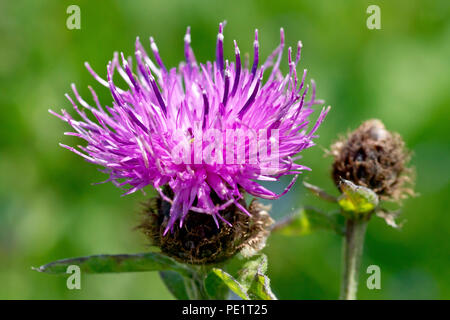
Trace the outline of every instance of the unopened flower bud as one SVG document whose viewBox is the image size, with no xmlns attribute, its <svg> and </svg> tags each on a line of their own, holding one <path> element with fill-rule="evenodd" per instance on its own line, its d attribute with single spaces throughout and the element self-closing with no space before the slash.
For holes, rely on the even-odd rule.
<svg viewBox="0 0 450 320">
<path fill-rule="evenodd" d="M 331 153 L 334 158 L 334 162 L 332 168 L 332 176 L 336 185 L 339 187 L 342 179 L 350 180 L 357 185 L 369 188 L 373 191 L 383 200 L 390 200 L 397 201 L 409 195 L 413 195 L 413 191 L 410 186 L 412 182 L 412 170 L 407 167 L 410 158 L 410 154 L 405 148 L 405 144 L 400 135 L 396 133 L 389 132 L 381 121 L 376 119 L 372 119 L 364 122 L 361 126 L 344 138 L 338 141 L 331 146 Z"/>
</svg>

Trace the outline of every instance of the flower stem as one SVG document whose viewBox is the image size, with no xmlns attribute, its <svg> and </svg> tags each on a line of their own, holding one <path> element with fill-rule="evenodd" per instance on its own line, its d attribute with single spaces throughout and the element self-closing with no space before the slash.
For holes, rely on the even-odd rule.
<svg viewBox="0 0 450 320">
<path fill-rule="evenodd" d="M 356 296 L 358 285 L 358 279 L 359 271 L 363 249 L 364 239 L 368 221 L 365 219 L 347 219 L 346 226 L 346 232 L 343 247 L 343 267 L 340 298 L 342 300 L 356 300 Z"/>
<path fill-rule="evenodd" d="M 209 268 L 204 266 L 200 266 L 196 267 L 193 267 L 194 273 L 192 279 L 185 279 L 186 283 L 185 283 L 188 294 L 190 300 L 207 300 L 211 299 L 206 290 L 204 281 L 208 272 Z"/>
<path fill-rule="evenodd" d="M 210 298 L 206 291 L 205 286 L 204 288 L 203 278 L 199 277 L 195 279 L 186 279 L 186 283 L 185 283 L 188 294 L 190 300 L 209 300 Z"/>
</svg>

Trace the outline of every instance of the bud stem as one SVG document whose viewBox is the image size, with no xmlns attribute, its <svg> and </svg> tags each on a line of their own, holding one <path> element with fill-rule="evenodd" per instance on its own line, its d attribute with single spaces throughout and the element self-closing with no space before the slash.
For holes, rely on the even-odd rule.
<svg viewBox="0 0 450 320">
<path fill-rule="evenodd" d="M 368 221 L 367 219 L 350 219 L 352 218 L 346 220 L 346 232 L 343 247 L 343 267 L 340 298 L 342 300 L 356 300 L 356 296 L 358 285 L 358 279 L 359 271 L 363 249 L 364 239 Z"/>
</svg>

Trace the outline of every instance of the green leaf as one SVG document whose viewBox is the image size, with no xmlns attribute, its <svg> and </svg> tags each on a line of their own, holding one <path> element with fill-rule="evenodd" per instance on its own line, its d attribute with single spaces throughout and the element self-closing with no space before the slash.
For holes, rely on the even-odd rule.
<svg viewBox="0 0 450 320">
<path fill-rule="evenodd" d="M 215 299 L 225 300 L 229 297 L 230 290 L 228 286 L 217 274 L 213 272 L 209 272 L 206 277 L 204 281 L 205 290 L 210 298 Z"/>
<path fill-rule="evenodd" d="M 97 255 L 59 260 L 33 269 L 40 272 L 51 274 L 61 275 L 66 274 L 67 266 L 74 265 L 79 266 L 81 271 L 87 273 L 108 273 L 131 272 L 154 271 L 171 270 L 176 271 L 185 276 L 192 277 L 192 272 L 188 267 L 161 253 L 143 253 L 139 254 L 100 255 Z"/>
<path fill-rule="evenodd" d="M 252 300 L 277 300 L 270 287 L 270 279 L 265 275 L 258 272 L 255 277 L 250 288 L 249 287 L 248 293 L 249 295 Z"/>
<path fill-rule="evenodd" d="M 263 254 L 245 263 L 240 273 L 239 279 L 241 283 L 247 291 L 247 293 L 252 300 L 276 300 L 275 296 L 272 292 L 270 286 L 270 280 L 265 274 L 267 271 L 267 256 Z"/>
<path fill-rule="evenodd" d="M 189 300 L 189 296 L 186 287 L 186 281 L 190 281 L 179 273 L 171 270 L 161 271 L 159 273 L 161 278 L 169 290 L 177 300 Z"/>
<path fill-rule="evenodd" d="M 218 286 L 220 282 L 224 283 L 229 289 L 245 300 L 272 300 L 276 299 L 270 288 L 270 279 L 264 274 L 267 270 L 267 257 L 263 254 L 248 261 L 246 261 L 239 273 L 239 281 L 225 271 L 218 268 L 213 268 L 207 277 L 210 286 Z"/>
<path fill-rule="evenodd" d="M 281 234 L 289 236 L 300 236 L 307 235 L 317 230 L 333 230 L 339 234 L 343 234 L 343 222 L 340 218 L 340 215 L 334 214 L 326 214 L 314 208 L 309 207 L 301 208 L 301 209 L 289 217 L 284 220 L 279 222 L 274 226 L 273 230 Z"/>
<path fill-rule="evenodd" d="M 233 277 L 229 274 L 223 270 L 218 268 L 213 268 L 207 278 L 212 277 L 216 277 L 222 281 L 228 288 L 240 297 L 245 300 L 249 300 L 249 296 L 248 296 L 245 288 Z M 210 278 L 210 281 L 213 281 L 213 278 Z"/>
<path fill-rule="evenodd" d="M 373 191 L 365 187 L 359 186 L 348 180 L 342 179 L 340 187 L 343 193 L 339 198 L 338 201 L 339 204 L 344 211 L 358 213 L 367 213 L 372 211 L 378 206 L 379 200 L 377 194 Z"/>
<path fill-rule="evenodd" d="M 267 270 L 267 256 L 263 254 L 258 256 L 251 260 L 247 261 L 239 272 L 239 281 L 245 288 L 247 290 L 249 289 L 253 281 L 259 270 L 263 274 L 265 274 Z"/>
</svg>

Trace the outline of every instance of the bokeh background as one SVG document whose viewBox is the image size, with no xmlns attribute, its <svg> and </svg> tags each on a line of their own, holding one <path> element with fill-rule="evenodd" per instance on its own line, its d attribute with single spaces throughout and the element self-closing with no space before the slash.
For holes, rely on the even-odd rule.
<svg viewBox="0 0 450 320">
<path fill-rule="evenodd" d="M 66 288 L 65 279 L 37 273 L 29 268 L 61 258 L 101 253 L 132 253 L 148 250 L 145 238 L 132 229 L 138 223 L 140 206 L 145 197 L 139 193 L 124 197 L 112 184 L 90 185 L 105 178 L 95 167 L 59 146 L 58 142 L 77 144 L 76 139 L 62 135 L 69 127 L 48 113 L 47 109 L 72 108 L 64 96 L 73 81 L 83 96 L 89 97 L 88 85 L 93 85 L 105 105 L 112 101 L 108 91 L 93 80 L 82 64 L 87 61 L 103 76 L 114 51 L 122 51 L 127 55 L 133 54 L 135 37 L 139 36 L 148 47 L 148 36 L 154 36 L 166 65 L 176 65 L 183 57 L 183 38 L 187 24 L 192 27 L 192 44 L 199 61 L 214 59 L 215 41 L 219 22 L 226 19 L 225 52 L 230 59 L 233 53 L 232 39 L 237 39 L 242 52 L 251 52 L 254 28 L 259 28 L 262 57 L 267 56 L 279 41 L 279 28 L 284 26 L 288 45 L 294 46 L 300 38 L 304 45 L 300 67 L 308 68 L 309 76 L 316 80 L 319 96 L 333 107 L 321 129 L 318 146 L 304 152 L 303 163 L 314 169 L 300 177 L 336 193 L 330 178 L 331 159 L 324 156 L 324 151 L 338 136 L 369 118 L 381 118 L 389 128 L 402 134 L 408 146 L 414 153 L 413 164 L 416 168 L 418 197 L 405 201 L 403 209 L 404 228 L 399 231 L 388 227 L 379 219 L 373 219 L 368 230 L 359 295 L 363 299 L 450 299 L 449 129 L 450 111 L 450 13 L 448 1 L 326 1 L 322 0 L 186 1 L 60 1 L 3 1 L 0 6 L 0 299 L 170 299 L 170 295 L 155 273 L 86 276 L 82 278 L 82 289 L 71 291 Z M 271 237 L 265 250 L 270 260 L 269 272 L 274 292 L 282 299 L 333 299 L 338 297 L 340 269 L 341 238 L 326 232 L 318 232 L 301 238 Z M 280 218 L 303 204 L 329 208 L 307 194 L 299 182 L 294 190 L 280 201 L 274 203 L 274 216 Z M 382 272 L 382 289 L 371 291 L 366 288 L 364 272 L 369 264 L 379 265 Z M 67 8 L 72 3 L 81 7 L 81 30 L 66 29 Z M 372 3 L 381 7 L 381 30 L 368 30 L 366 9 Z M 288 181 L 283 180 L 272 188 L 280 191 Z M 288 70 L 285 59 L 282 70 Z"/>
</svg>

